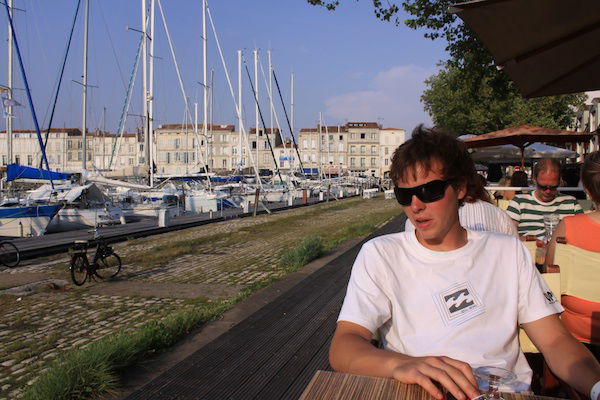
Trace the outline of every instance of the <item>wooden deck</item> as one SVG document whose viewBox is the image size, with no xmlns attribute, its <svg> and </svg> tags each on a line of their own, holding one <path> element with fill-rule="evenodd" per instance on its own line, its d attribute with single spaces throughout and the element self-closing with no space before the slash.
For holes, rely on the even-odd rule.
<svg viewBox="0 0 600 400">
<path fill-rule="evenodd" d="M 306 278 L 294 287 L 176 365 L 129 396 L 128 400 L 169 399 L 298 399 L 316 371 L 329 369 L 327 354 L 330 341 L 345 292 L 352 264 L 362 244 L 371 237 L 399 231 L 404 227 L 404 215 L 396 218 L 366 239 Z"/>
</svg>

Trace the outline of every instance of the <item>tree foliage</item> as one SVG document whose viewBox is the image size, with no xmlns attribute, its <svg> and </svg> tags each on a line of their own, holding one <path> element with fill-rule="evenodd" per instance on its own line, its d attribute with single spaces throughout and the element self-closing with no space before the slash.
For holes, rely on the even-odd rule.
<svg viewBox="0 0 600 400">
<path fill-rule="evenodd" d="M 375 16 L 384 21 L 391 21 L 398 25 L 402 23 L 412 29 L 423 29 L 425 37 L 434 40 L 443 39 L 447 44 L 446 49 L 451 58 L 443 62 L 443 69 L 426 81 L 427 87 L 421 98 L 425 109 L 431 116 L 434 122 L 458 134 L 479 134 L 523 123 L 551 128 L 565 128 L 571 124 L 575 113 L 574 108 L 582 106 L 585 99 L 583 94 L 544 97 L 526 100 L 521 97 L 515 85 L 507 74 L 497 68 L 491 55 L 474 34 L 457 16 L 448 12 L 449 6 L 466 0 L 406 0 L 398 1 L 386 0 L 385 5 L 379 0 L 372 0 Z M 311 4 L 325 7 L 330 10 L 335 10 L 342 0 L 306 0 Z M 402 21 L 399 12 L 400 7 L 412 17 Z"/>
<path fill-rule="evenodd" d="M 471 75 L 469 70 L 447 63 L 439 73 L 431 77 L 425 82 L 427 87 L 421 98 L 426 111 L 432 116 L 433 122 L 437 125 L 443 126 L 456 135 L 469 134 L 480 134 L 522 124 L 541 126 L 549 128 L 564 128 L 570 125 L 575 115 L 574 107 L 583 104 L 585 96 L 581 94 L 576 94 L 528 99 L 523 99 L 513 86 L 512 82 L 508 82 L 507 90 L 500 91 L 496 89 L 498 76 L 494 74 L 486 74 L 482 78 Z"/>
</svg>

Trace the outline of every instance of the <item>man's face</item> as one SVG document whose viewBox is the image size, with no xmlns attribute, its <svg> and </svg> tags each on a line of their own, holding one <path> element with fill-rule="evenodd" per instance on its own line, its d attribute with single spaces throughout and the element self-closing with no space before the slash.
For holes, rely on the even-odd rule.
<svg viewBox="0 0 600 400">
<path fill-rule="evenodd" d="M 534 182 L 537 187 L 535 191 L 536 197 L 540 200 L 544 202 L 549 202 L 553 200 L 556 196 L 556 187 L 558 187 L 560 182 L 560 176 L 558 171 L 550 169 L 551 170 L 540 171 L 536 179 L 534 177 Z"/>
<path fill-rule="evenodd" d="M 457 190 L 451 184 L 445 188 L 444 197 L 436 201 L 428 203 L 424 202 L 413 194 L 411 204 L 403 207 L 406 214 L 415 227 L 417 238 L 422 245 L 433 250 L 443 251 L 458 248 L 453 247 L 458 235 L 463 232 L 458 219 L 458 201 L 466 196 L 466 188 L 464 184 Z M 442 173 L 442 167 L 439 161 L 432 159 L 431 169 L 426 171 L 421 164 L 415 166 L 416 175 L 411 171 L 397 181 L 397 188 L 412 188 L 436 180 L 444 180 Z"/>
</svg>

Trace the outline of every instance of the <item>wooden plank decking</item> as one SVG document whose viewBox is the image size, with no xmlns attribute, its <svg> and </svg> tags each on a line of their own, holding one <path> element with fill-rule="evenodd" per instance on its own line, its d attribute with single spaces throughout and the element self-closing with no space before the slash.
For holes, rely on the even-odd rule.
<svg viewBox="0 0 600 400">
<path fill-rule="evenodd" d="M 329 369 L 327 352 L 346 287 L 352 264 L 364 240 L 329 263 L 216 339 L 130 395 L 128 400 L 173 399 L 185 400 L 198 399 L 297 399 L 317 370 Z M 399 231 L 404 224 L 404 215 L 396 218 L 369 237 Z"/>
</svg>

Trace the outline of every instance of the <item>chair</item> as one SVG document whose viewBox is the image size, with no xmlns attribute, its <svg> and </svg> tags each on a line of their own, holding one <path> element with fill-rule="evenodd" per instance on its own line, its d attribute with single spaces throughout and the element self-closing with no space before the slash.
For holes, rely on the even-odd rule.
<svg viewBox="0 0 600 400">
<path fill-rule="evenodd" d="M 600 253 L 589 251 L 564 243 L 557 241 L 554 261 L 560 270 L 561 281 L 560 285 L 561 295 L 569 295 L 593 302 L 600 302 L 600 292 L 599 288 L 600 278 Z"/>
<path fill-rule="evenodd" d="M 501 210 L 506 210 L 510 201 L 505 199 L 498 199 L 497 202 L 498 202 L 497 204 L 498 208 L 503 209 Z"/>
<path fill-rule="evenodd" d="M 559 270 L 560 282 L 560 295 L 570 295 L 588 301 L 600 303 L 600 292 L 599 288 L 600 278 L 600 253 L 589 251 L 567 244 L 565 238 L 557 238 L 554 261 L 556 265 L 548 266 L 554 270 Z M 551 382 L 554 380 L 561 383 L 568 393 L 571 399 L 584 399 L 582 396 L 563 382 L 558 381 L 544 362 L 544 378 Z M 543 394 L 552 394 L 551 391 L 556 389 L 556 384 L 548 383 L 544 383 L 544 387 Z"/>
</svg>

